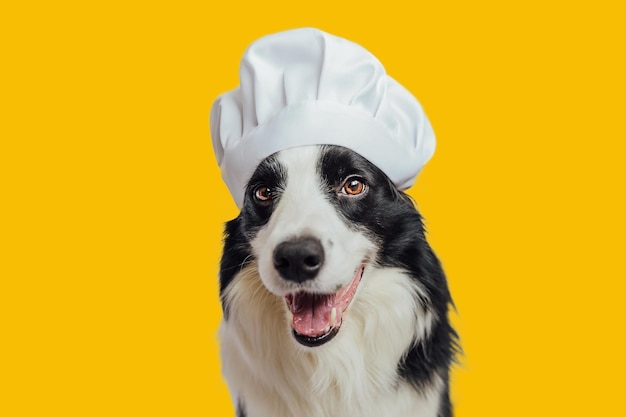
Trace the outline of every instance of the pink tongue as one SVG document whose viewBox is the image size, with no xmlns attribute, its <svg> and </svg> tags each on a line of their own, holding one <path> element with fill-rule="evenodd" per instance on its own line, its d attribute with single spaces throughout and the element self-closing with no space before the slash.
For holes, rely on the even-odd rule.
<svg viewBox="0 0 626 417">
<path fill-rule="evenodd" d="M 290 308 L 293 314 L 293 320 L 292 324 L 295 331 L 302 335 L 314 337 L 327 333 L 330 329 L 330 319 L 331 311 L 335 303 L 335 295 L 323 295 L 315 294 L 299 293 L 294 295 Z"/>
<path fill-rule="evenodd" d="M 342 315 L 350 303 L 356 292 L 366 264 L 362 264 L 357 270 L 352 280 L 349 285 L 341 290 L 336 294 L 319 295 L 302 292 L 285 296 L 287 304 L 293 316 L 292 326 L 296 332 L 302 335 L 313 337 L 324 335 L 330 330 L 330 327 L 338 327 L 341 323 Z M 330 324 L 332 309 L 336 309 L 333 326 Z"/>
</svg>

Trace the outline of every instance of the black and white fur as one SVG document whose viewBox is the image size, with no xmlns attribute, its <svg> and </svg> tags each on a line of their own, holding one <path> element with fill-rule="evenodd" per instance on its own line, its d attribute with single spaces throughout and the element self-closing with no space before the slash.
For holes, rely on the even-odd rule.
<svg viewBox="0 0 626 417">
<path fill-rule="evenodd" d="M 220 332 L 223 372 L 236 405 L 238 417 L 408 417 L 450 417 L 452 413 L 449 391 L 449 372 L 456 350 L 456 335 L 448 321 L 447 312 L 452 302 L 441 265 L 426 241 L 421 217 L 408 196 L 397 190 L 383 172 L 356 153 L 342 147 L 325 145 L 290 148 L 268 157 L 259 165 L 249 182 L 240 216 L 227 223 L 220 275 L 220 291 L 224 317 Z M 340 330 L 332 340 L 315 347 L 304 346 L 294 338 L 285 296 L 300 291 L 331 293 L 348 284 L 362 262 L 366 265 L 357 292 L 343 316 Z M 315 278 L 299 282 L 283 278 L 274 265 L 273 254 L 279 243 L 302 237 L 317 239 L 323 247 L 324 262 Z M 344 182 L 355 178 L 364 183 L 367 190 L 357 197 L 341 193 Z M 261 202 L 255 193 L 265 186 L 272 198 Z"/>
</svg>

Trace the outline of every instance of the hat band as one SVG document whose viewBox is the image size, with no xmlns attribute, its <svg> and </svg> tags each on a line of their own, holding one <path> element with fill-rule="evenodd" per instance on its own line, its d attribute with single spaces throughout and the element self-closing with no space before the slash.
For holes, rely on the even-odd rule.
<svg viewBox="0 0 626 417">
<path fill-rule="evenodd" d="M 229 189 L 238 207 L 242 206 L 247 182 L 260 162 L 267 157 L 279 151 L 294 147 L 313 145 L 336 145 L 348 148 L 356 152 L 380 168 L 394 183 L 400 189 L 408 188 L 412 184 L 415 174 L 415 151 L 400 145 L 377 120 L 358 108 L 328 101 L 317 100 L 302 102 L 286 107 L 270 120 L 245 133 L 240 140 L 227 145 L 221 165 L 223 178 Z M 407 173 L 413 173 L 406 178 Z"/>
</svg>

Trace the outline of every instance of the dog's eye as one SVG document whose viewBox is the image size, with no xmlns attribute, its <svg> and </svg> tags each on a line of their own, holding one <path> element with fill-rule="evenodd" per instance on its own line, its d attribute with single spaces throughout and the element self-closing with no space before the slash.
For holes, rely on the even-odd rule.
<svg viewBox="0 0 626 417">
<path fill-rule="evenodd" d="M 362 194 L 367 191 L 367 185 L 361 180 L 357 178 L 349 178 L 344 184 L 341 189 L 341 193 L 346 195 L 353 196 L 357 196 Z"/>
<path fill-rule="evenodd" d="M 255 193 L 254 194 L 257 201 L 265 202 L 271 200 L 272 196 L 272 192 L 270 188 L 266 186 L 260 186 L 255 189 Z"/>
</svg>

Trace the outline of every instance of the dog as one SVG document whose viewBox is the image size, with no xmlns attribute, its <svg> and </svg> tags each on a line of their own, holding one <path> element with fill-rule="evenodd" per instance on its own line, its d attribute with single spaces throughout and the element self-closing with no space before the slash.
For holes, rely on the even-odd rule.
<svg viewBox="0 0 626 417">
<path fill-rule="evenodd" d="M 398 190 L 381 170 L 352 150 L 334 145 L 313 145 L 288 148 L 269 156 L 260 163 L 247 185 L 240 215 L 226 224 L 223 255 L 220 266 L 220 292 L 223 314 L 220 336 L 223 371 L 239 417 L 408 417 L 451 417 L 452 411 L 449 389 L 449 373 L 457 352 L 457 335 L 447 319 L 452 300 L 440 262 L 426 240 L 422 218 L 408 195 Z"/>
</svg>

